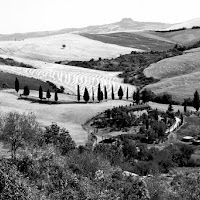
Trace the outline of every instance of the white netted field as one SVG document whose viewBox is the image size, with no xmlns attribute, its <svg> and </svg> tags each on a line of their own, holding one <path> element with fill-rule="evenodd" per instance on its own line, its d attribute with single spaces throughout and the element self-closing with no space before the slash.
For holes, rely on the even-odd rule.
<svg viewBox="0 0 200 200">
<path fill-rule="evenodd" d="M 122 79 L 118 78 L 117 75 L 120 72 L 108 72 L 102 71 L 83 68 L 71 66 L 62 65 L 47 63 L 41 61 L 37 61 L 25 59 L 20 58 L 12 57 L 17 61 L 32 65 L 37 69 L 10 66 L 0 65 L 0 70 L 6 72 L 14 74 L 21 75 L 28 77 L 31 77 L 45 81 L 50 81 L 54 83 L 58 86 L 62 86 L 65 88 L 65 92 L 72 94 L 77 94 L 77 85 L 79 85 L 82 95 L 86 86 L 90 94 L 92 94 L 92 87 L 94 90 L 96 95 L 97 87 L 100 82 L 103 90 L 103 86 L 107 86 L 108 96 L 110 97 L 112 85 L 115 93 L 117 95 L 118 90 L 121 85 L 125 93 L 128 86 L 129 91 L 129 95 L 132 96 L 132 93 L 136 90 L 135 86 L 130 85 L 122 83 Z M 0 56 L 2 57 L 6 58 L 8 56 Z"/>
</svg>

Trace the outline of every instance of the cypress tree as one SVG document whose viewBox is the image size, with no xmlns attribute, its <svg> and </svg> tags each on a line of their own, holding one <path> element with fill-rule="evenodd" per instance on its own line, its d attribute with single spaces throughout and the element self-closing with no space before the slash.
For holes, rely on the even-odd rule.
<svg viewBox="0 0 200 200">
<path fill-rule="evenodd" d="M 83 97 L 86 102 L 90 101 L 89 100 L 89 94 L 87 88 L 85 86 L 84 95 Z"/>
<path fill-rule="evenodd" d="M 24 89 L 23 95 L 28 96 L 30 93 L 29 87 L 27 86 L 25 86 Z"/>
<path fill-rule="evenodd" d="M 188 100 L 184 99 L 184 105 L 183 103 L 184 108 L 184 112 L 187 112 L 187 101 Z"/>
<path fill-rule="evenodd" d="M 113 101 L 115 99 L 114 95 L 114 91 L 113 86 L 112 84 L 112 88 L 111 97 Z"/>
<path fill-rule="evenodd" d="M 199 110 L 200 104 L 199 95 L 198 91 L 195 91 L 194 96 L 193 102 L 193 106 L 196 110 L 197 112 Z"/>
<path fill-rule="evenodd" d="M 127 101 L 129 97 L 128 94 L 129 96 L 128 92 L 128 88 L 127 86 L 126 97 Z"/>
<path fill-rule="evenodd" d="M 174 110 L 172 104 L 170 103 L 168 107 L 168 111 L 170 112 L 174 112 L 172 111 Z"/>
<path fill-rule="evenodd" d="M 103 101 L 103 92 L 101 90 L 100 95 L 100 100 Z"/>
<path fill-rule="evenodd" d="M 97 98 L 100 103 L 101 100 L 101 89 L 100 82 L 98 85 Z"/>
<path fill-rule="evenodd" d="M 140 94 L 139 90 L 137 90 L 136 95 L 136 104 L 139 104 L 140 98 Z"/>
<path fill-rule="evenodd" d="M 92 99 L 94 103 L 94 89 L 92 87 Z"/>
<path fill-rule="evenodd" d="M 120 85 L 118 92 L 118 94 L 120 101 L 123 97 L 123 90 L 121 86 Z"/>
<path fill-rule="evenodd" d="M 57 103 L 58 99 L 58 95 L 56 90 L 55 92 L 54 99 Z"/>
<path fill-rule="evenodd" d="M 15 84 L 15 89 L 18 94 L 19 88 L 19 82 L 17 78 L 16 77 Z"/>
<path fill-rule="evenodd" d="M 105 85 L 104 87 L 104 92 L 105 100 L 107 100 L 107 89 Z"/>
<path fill-rule="evenodd" d="M 43 90 L 40 84 L 39 91 L 39 98 L 42 99 L 43 97 Z"/>
<path fill-rule="evenodd" d="M 46 98 L 48 98 L 48 101 L 51 96 L 49 88 L 46 93 Z"/>
<path fill-rule="evenodd" d="M 134 90 L 133 97 L 133 101 L 136 101 L 136 92 Z"/>
<path fill-rule="evenodd" d="M 77 100 L 80 101 L 80 88 L 78 84 L 77 87 Z"/>
</svg>

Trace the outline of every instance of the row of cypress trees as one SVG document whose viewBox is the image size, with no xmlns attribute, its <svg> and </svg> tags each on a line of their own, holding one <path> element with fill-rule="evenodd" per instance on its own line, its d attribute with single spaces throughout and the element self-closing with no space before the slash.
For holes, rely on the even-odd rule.
<svg viewBox="0 0 200 200">
<path fill-rule="evenodd" d="M 23 95 L 28 96 L 30 94 L 30 90 L 28 86 L 25 86 L 24 88 Z M 39 91 L 39 97 L 42 101 L 43 97 L 43 90 L 41 85 L 40 84 Z M 18 94 L 19 88 L 19 82 L 17 78 L 16 77 L 15 84 L 15 89 Z M 46 98 L 49 100 L 51 98 L 51 94 L 49 88 L 46 93 Z M 58 101 L 58 96 L 57 91 L 55 91 L 54 98 L 55 101 Z"/>
<path fill-rule="evenodd" d="M 104 94 L 102 90 L 101 91 L 101 86 L 99 82 L 97 92 L 97 98 L 98 102 L 100 102 L 104 99 L 106 100 L 108 99 L 108 95 L 106 86 L 104 86 Z M 86 86 L 84 91 L 83 98 L 87 103 L 90 99 L 90 96 L 87 88 Z M 133 100 L 137 102 L 135 103 L 139 103 L 140 98 L 140 94 L 139 91 L 133 93 Z M 124 94 L 122 87 L 120 85 L 118 92 L 118 96 L 120 100 L 123 98 Z M 80 87 L 81 86 L 77 85 L 77 100 L 80 101 L 81 99 L 80 91 Z M 112 85 L 111 94 L 111 99 L 114 100 L 115 98 L 114 89 Z M 128 101 L 129 97 L 129 93 L 128 88 L 127 86 L 126 94 L 126 98 Z M 92 87 L 92 101 L 94 101 L 95 100 L 94 95 L 94 90 Z"/>
</svg>

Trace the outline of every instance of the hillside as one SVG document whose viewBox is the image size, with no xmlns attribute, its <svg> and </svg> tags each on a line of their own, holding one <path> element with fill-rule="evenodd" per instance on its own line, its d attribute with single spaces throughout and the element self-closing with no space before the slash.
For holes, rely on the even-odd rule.
<svg viewBox="0 0 200 200">
<path fill-rule="evenodd" d="M 125 18 L 121 20 L 121 21 L 109 24 L 99 25 L 90 26 L 81 28 L 65 28 L 60 30 L 50 31 L 33 32 L 25 33 L 5 34 L 0 34 L 0 41 L 18 41 L 30 38 L 34 38 L 50 36 L 62 34 L 71 33 L 91 33 L 95 34 L 115 32 L 126 32 L 142 30 L 151 30 L 164 29 L 172 25 L 173 24 L 168 24 L 157 22 L 141 22 L 135 21 L 129 18 Z"/>
<path fill-rule="evenodd" d="M 144 70 L 144 74 L 148 77 L 152 76 L 153 77 L 162 80 L 154 84 L 148 85 L 147 87 L 157 94 L 166 92 L 172 94 L 175 100 L 184 101 L 184 98 L 192 97 L 195 91 L 196 90 L 200 91 L 200 69 L 199 65 L 200 61 L 200 52 L 195 52 L 193 53 L 189 53 L 171 58 L 167 58 L 149 66 L 149 67 Z"/>
<path fill-rule="evenodd" d="M 193 19 L 185 22 L 179 23 L 178 23 L 167 28 L 167 30 L 170 30 L 177 29 L 185 27 L 186 28 L 192 28 L 194 26 L 200 26 L 200 18 L 195 18 L 197 19 Z"/>
<path fill-rule="evenodd" d="M 122 83 L 123 79 L 116 77 L 120 72 L 108 72 L 102 71 L 71 66 L 66 65 L 62 65 L 47 63 L 41 61 L 37 61 L 25 59 L 20 58 L 12 57 L 14 60 L 28 64 L 34 67 L 36 69 L 30 68 L 26 68 L 11 66 L 0 65 L 0 70 L 4 72 L 30 77 L 41 80 L 46 81 L 50 81 L 54 83 L 59 87 L 62 86 L 65 88 L 65 92 L 72 94 L 77 94 L 77 85 L 80 84 L 80 90 L 82 95 L 86 86 L 90 94 L 92 94 L 92 86 L 96 97 L 97 91 L 97 87 L 100 81 L 102 86 L 107 86 L 108 95 L 110 99 L 111 88 L 113 84 L 115 94 L 117 95 L 118 90 L 121 85 L 124 91 L 129 87 L 130 96 L 135 89 L 135 86 Z"/>
<path fill-rule="evenodd" d="M 132 33 L 124 32 L 117 32 L 119 33 L 101 34 L 95 34 L 81 33 L 81 35 L 88 38 L 106 43 L 114 44 L 118 45 L 132 48 L 136 48 L 148 51 L 164 51 L 174 47 L 174 43 L 166 39 L 162 38 L 161 39 L 155 36 L 155 37 L 148 35 L 143 35 L 143 32 L 135 33 L 137 32 Z"/>
<path fill-rule="evenodd" d="M 119 56 L 120 54 L 124 54 L 129 53 L 134 50 L 139 51 L 138 49 L 123 47 L 116 45 L 107 44 L 89 39 L 78 35 L 72 34 L 62 34 L 58 35 L 40 38 L 26 39 L 22 41 L 4 41 L 0 42 L 0 54 L 15 56 L 25 58 L 38 60 L 50 62 L 53 62 L 57 60 L 90 60 L 91 58 L 98 59 L 99 57 L 106 58 L 111 58 Z M 63 47 L 64 44 L 67 47 Z"/>
</svg>

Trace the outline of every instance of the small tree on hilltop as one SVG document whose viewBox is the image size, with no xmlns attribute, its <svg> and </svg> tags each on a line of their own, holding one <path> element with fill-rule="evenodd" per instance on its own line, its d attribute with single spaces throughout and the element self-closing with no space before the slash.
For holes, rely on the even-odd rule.
<svg viewBox="0 0 200 200">
<path fill-rule="evenodd" d="M 19 82 L 17 78 L 16 77 L 15 84 L 15 89 L 18 94 L 19 88 Z"/>
<path fill-rule="evenodd" d="M 106 86 L 104 86 L 104 90 L 105 100 L 107 100 L 107 90 Z"/>
<path fill-rule="evenodd" d="M 126 97 L 127 101 L 129 97 L 128 87 L 127 86 Z"/>
<path fill-rule="evenodd" d="M 112 100 L 116 99 L 114 97 L 114 93 L 113 84 L 112 87 L 111 96 Z"/>
<path fill-rule="evenodd" d="M 58 95 L 56 90 L 55 92 L 54 99 L 57 103 L 58 99 Z"/>
<path fill-rule="evenodd" d="M 24 87 L 23 95 L 28 96 L 30 93 L 29 87 L 27 86 Z"/>
<path fill-rule="evenodd" d="M 100 82 L 98 85 L 97 98 L 100 103 L 101 100 L 101 89 Z"/>
<path fill-rule="evenodd" d="M 123 90 L 121 86 L 120 87 L 118 91 L 118 94 L 120 101 L 123 97 Z"/>
<path fill-rule="evenodd" d="M 200 104 L 199 95 L 198 91 L 195 91 L 194 96 L 193 102 L 193 106 L 196 110 L 197 112 L 199 110 Z"/>
<path fill-rule="evenodd" d="M 50 90 L 48 89 L 46 93 L 46 97 L 49 101 L 49 98 L 51 98 Z"/>
<path fill-rule="evenodd" d="M 87 103 L 89 100 L 89 94 L 87 88 L 85 87 L 83 98 Z"/>
<path fill-rule="evenodd" d="M 43 90 L 41 86 L 39 88 L 39 98 L 42 99 L 43 97 Z"/>
<path fill-rule="evenodd" d="M 78 84 L 77 87 L 77 100 L 80 101 L 80 88 Z"/>
</svg>

